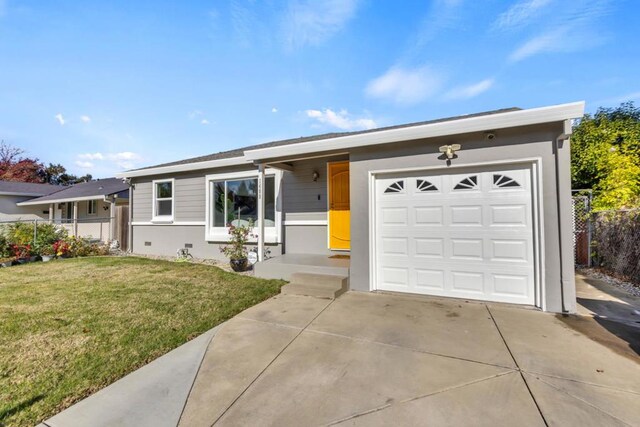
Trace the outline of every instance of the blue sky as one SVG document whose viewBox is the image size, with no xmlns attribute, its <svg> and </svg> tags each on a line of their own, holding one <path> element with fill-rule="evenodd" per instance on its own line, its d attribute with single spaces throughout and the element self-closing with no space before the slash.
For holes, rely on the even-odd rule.
<svg viewBox="0 0 640 427">
<path fill-rule="evenodd" d="M 632 0 L 434 0 L 430 1 L 338 0 L 99 1 L 54 1 L 0 0 L 0 138 L 47 162 L 62 163 L 73 173 L 107 177 L 121 170 L 165 162 L 278 139 L 338 131 L 357 130 L 514 106 L 533 107 L 584 100 L 589 111 L 628 100 L 640 100 L 639 2 Z"/>
</svg>

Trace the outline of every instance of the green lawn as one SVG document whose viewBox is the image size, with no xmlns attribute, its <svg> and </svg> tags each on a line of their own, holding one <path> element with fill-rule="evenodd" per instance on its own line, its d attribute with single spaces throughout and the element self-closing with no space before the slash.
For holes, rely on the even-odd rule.
<svg viewBox="0 0 640 427">
<path fill-rule="evenodd" d="M 98 257 L 54 261 L 47 263 L 36 263 L 0 269 L 0 426 L 32 426 L 253 305 L 278 293 L 283 281 L 258 279 L 226 272 L 211 266 L 161 261 L 139 258 Z"/>
</svg>

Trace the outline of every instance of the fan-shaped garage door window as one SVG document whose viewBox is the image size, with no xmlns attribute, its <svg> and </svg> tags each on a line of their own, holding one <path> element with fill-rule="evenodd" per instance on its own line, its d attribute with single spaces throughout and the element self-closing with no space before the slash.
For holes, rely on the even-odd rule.
<svg viewBox="0 0 640 427">
<path fill-rule="evenodd" d="M 419 192 L 425 192 L 438 191 L 438 189 L 435 185 L 430 182 L 426 180 L 421 179 L 417 179 L 416 183 L 416 187 Z"/>
<path fill-rule="evenodd" d="M 477 175 L 473 175 L 465 178 L 458 183 L 454 188 L 454 190 L 462 190 L 477 189 L 478 187 L 478 179 Z"/>
<path fill-rule="evenodd" d="M 404 180 L 394 182 L 385 189 L 384 193 L 399 193 L 404 191 Z"/>
<path fill-rule="evenodd" d="M 493 174 L 493 181 L 494 187 L 501 188 L 517 188 L 521 187 L 519 183 L 506 175 L 500 174 Z"/>
</svg>

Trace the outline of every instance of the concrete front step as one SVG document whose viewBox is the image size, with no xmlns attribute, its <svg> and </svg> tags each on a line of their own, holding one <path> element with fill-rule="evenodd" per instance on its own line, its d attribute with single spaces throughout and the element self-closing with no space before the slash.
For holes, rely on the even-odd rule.
<svg viewBox="0 0 640 427">
<path fill-rule="evenodd" d="M 333 299 L 337 297 L 348 290 L 348 277 L 344 276 L 308 273 L 295 273 L 291 275 L 290 283 L 281 288 L 281 294 L 289 294 L 310 296 Z"/>
</svg>

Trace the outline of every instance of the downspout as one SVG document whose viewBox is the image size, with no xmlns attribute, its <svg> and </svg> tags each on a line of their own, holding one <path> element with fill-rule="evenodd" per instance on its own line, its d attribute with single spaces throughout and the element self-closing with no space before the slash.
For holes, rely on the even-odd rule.
<svg viewBox="0 0 640 427">
<path fill-rule="evenodd" d="M 568 251 L 572 251 L 563 244 L 564 240 L 563 235 L 567 232 L 565 224 L 563 224 L 563 208 L 564 204 L 563 199 L 571 197 L 570 186 L 568 195 L 564 190 L 561 184 L 562 180 L 561 172 L 562 168 L 560 158 L 561 152 L 566 142 L 568 150 L 570 137 L 572 134 L 572 129 L 571 120 L 564 120 L 564 126 L 563 133 L 556 138 L 554 149 L 555 153 L 555 167 L 556 189 L 556 195 L 558 211 L 558 243 L 560 259 L 559 267 L 560 273 L 560 288 L 561 308 L 563 313 L 567 313 L 575 311 L 567 307 L 567 293 L 572 285 L 575 289 L 575 281 L 573 271 L 565 267 L 569 264 L 573 264 L 573 258 Z"/>
<path fill-rule="evenodd" d="M 127 253 L 133 253 L 133 203 L 134 191 L 135 185 L 132 183 L 131 178 L 125 178 L 124 181 L 128 184 L 129 188 L 129 201 L 128 220 Z"/>
</svg>

